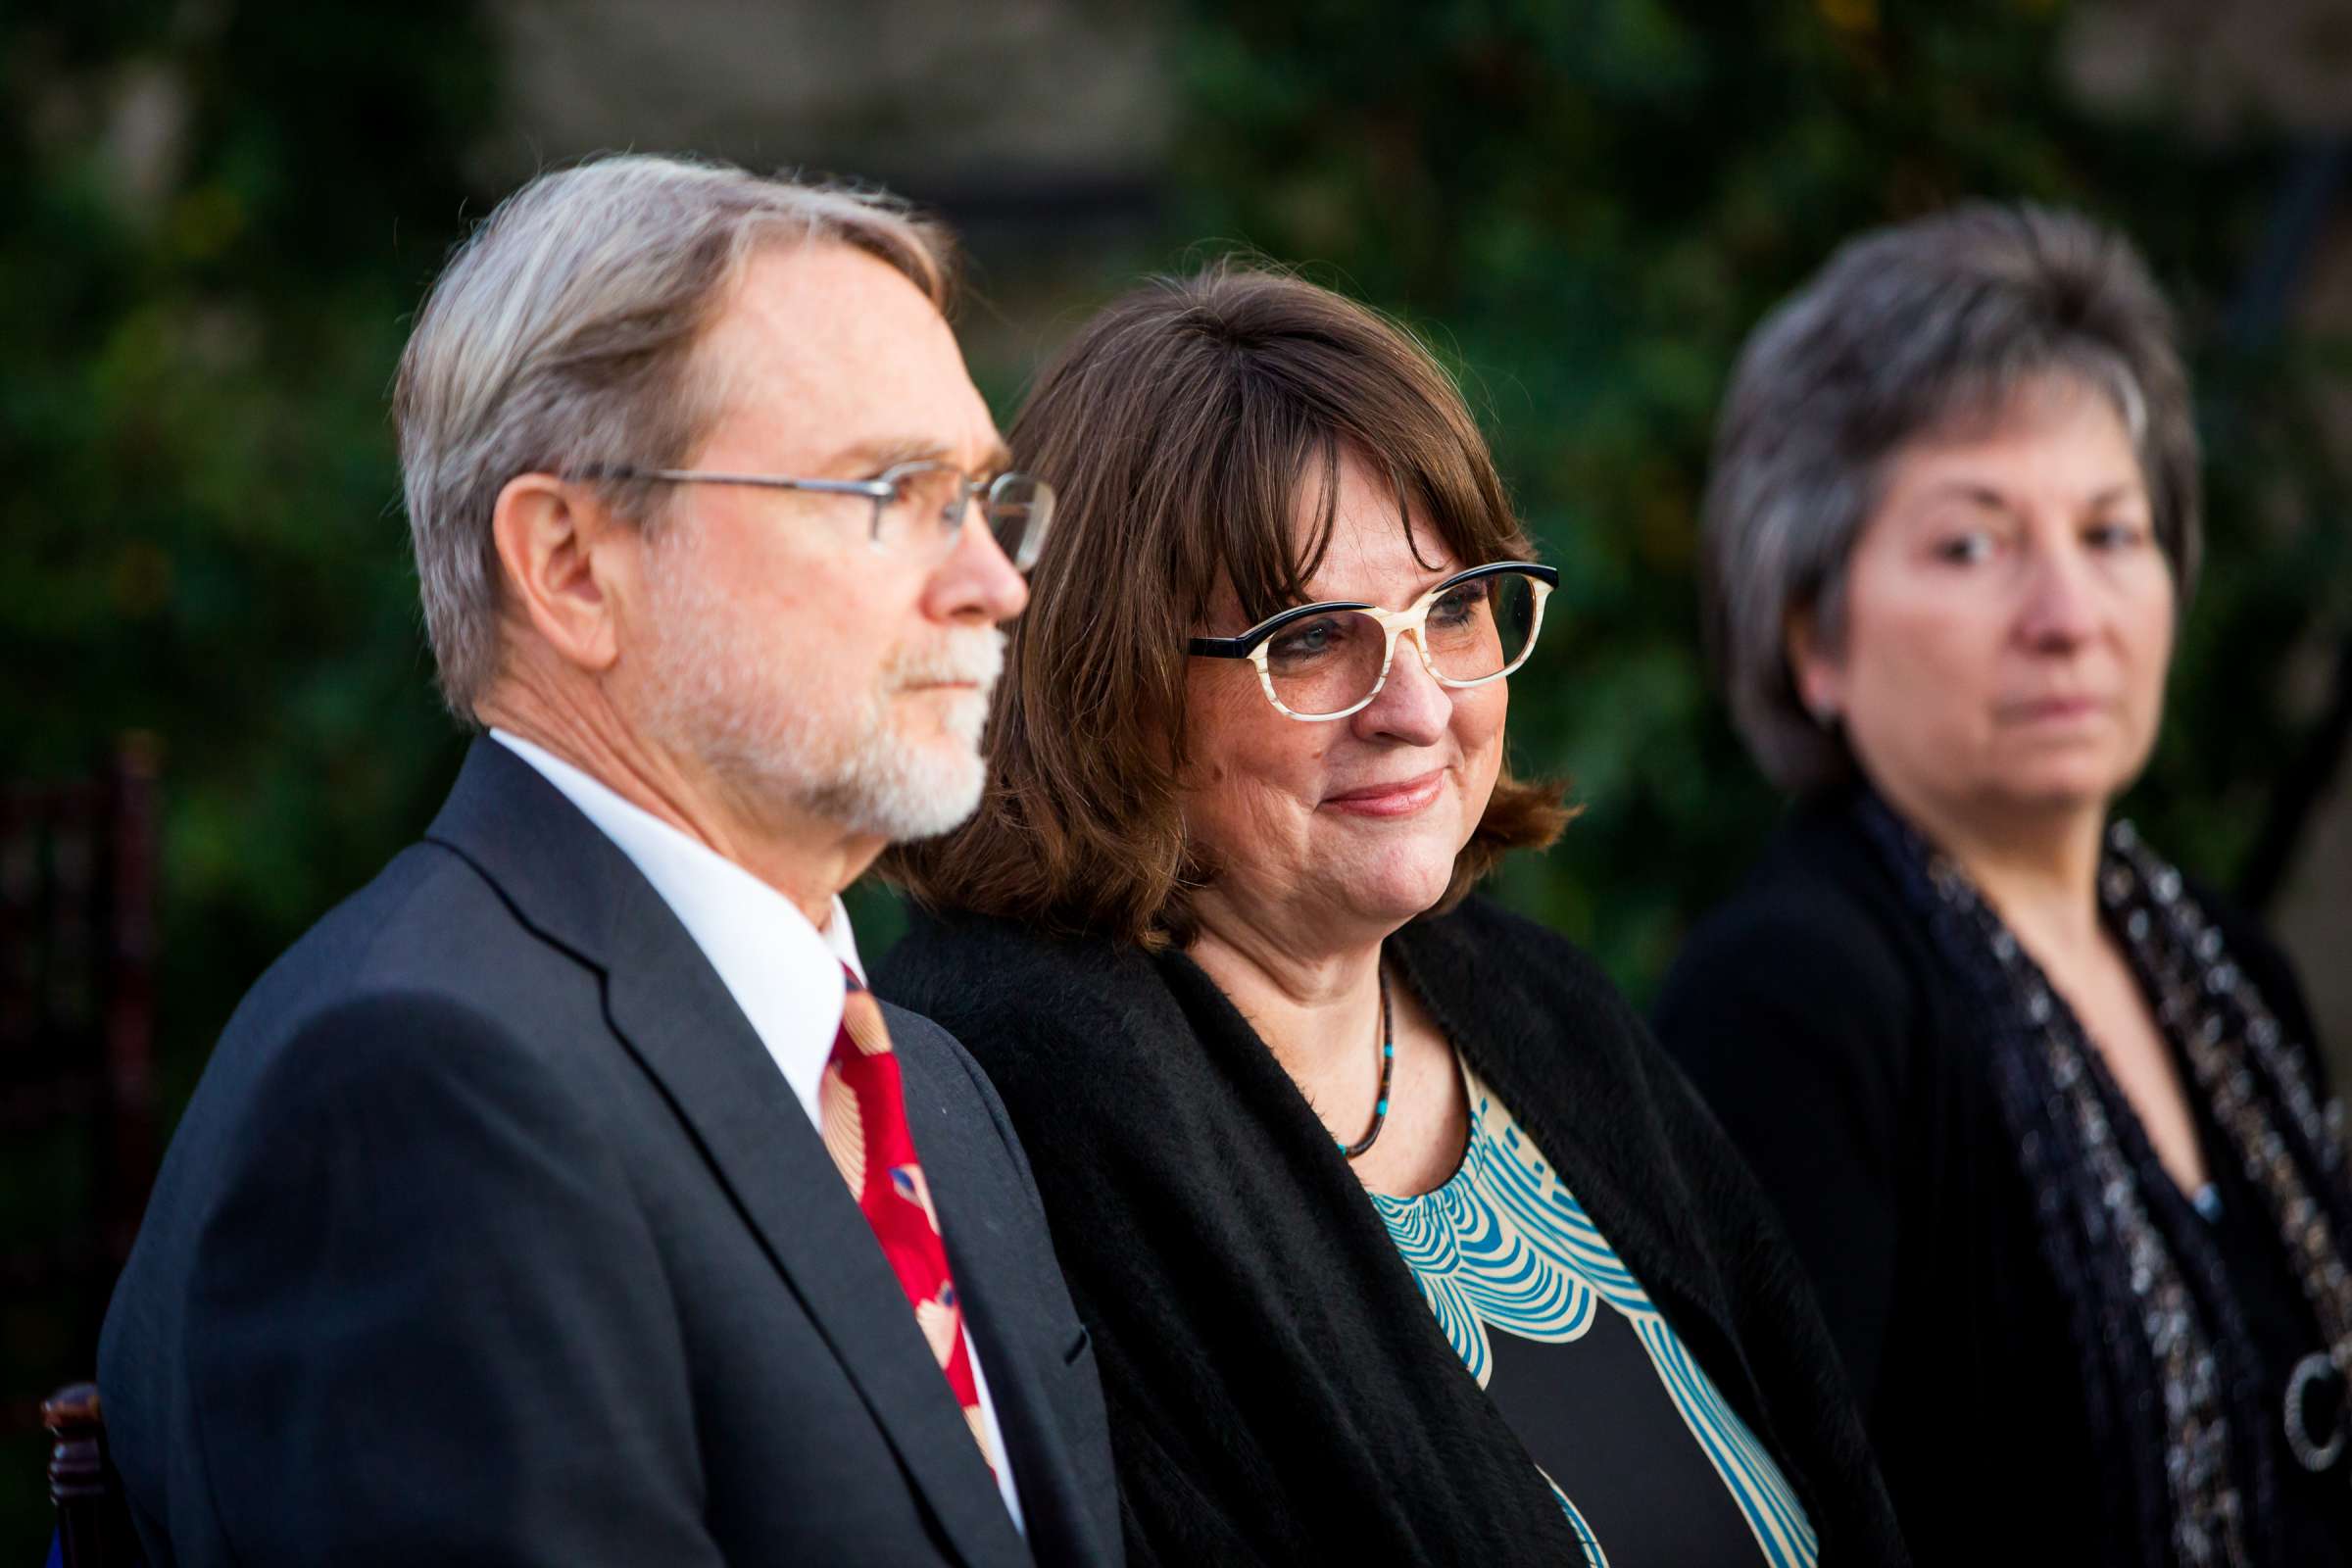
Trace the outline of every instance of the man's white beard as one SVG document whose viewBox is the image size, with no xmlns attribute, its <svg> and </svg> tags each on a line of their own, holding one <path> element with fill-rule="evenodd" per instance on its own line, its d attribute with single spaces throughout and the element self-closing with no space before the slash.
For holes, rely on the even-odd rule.
<svg viewBox="0 0 2352 1568">
<path fill-rule="evenodd" d="M 1003 665 L 1004 636 L 994 628 L 955 631 L 946 646 L 921 659 L 895 658 L 846 732 L 837 762 L 822 779 L 804 779 L 808 808 L 856 831 L 901 842 L 945 834 L 966 820 L 978 807 L 986 783 L 986 765 L 979 749 L 991 692 Z M 909 747 L 893 730 L 891 693 L 908 684 L 941 681 L 975 682 L 976 694 L 956 694 L 943 722 L 944 744 Z"/>
<path fill-rule="evenodd" d="M 979 748 L 991 690 L 1002 669 L 1005 636 L 995 628 L 956 628 L 923 655 L 896 655 L 862 693 L 793 690 L 756 661 L 752 640 L 734 632 L 736 607 L 704 589 L 688 562 L 659 562 L 653 595 L 662 642 L 652 653 L 649 725 L 659 739 L 694 755 L 721 775 L 856 832 L 900 842 L 945 834 L 968 818 L 980 802 L 987 775 Z M 927 745 L 906 743 L 894 724 L 895 693 L 910 683 L 973 682 L 978 692 L 941 699 L 953 705 L 940 723 L 944 738 Z"/>
</svg>

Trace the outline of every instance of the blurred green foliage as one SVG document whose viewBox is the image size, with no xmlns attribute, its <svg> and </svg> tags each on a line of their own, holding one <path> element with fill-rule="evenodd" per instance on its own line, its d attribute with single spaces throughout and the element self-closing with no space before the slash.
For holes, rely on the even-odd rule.
<svg viewBox="0 0 2352 1568">
<path fill-rule="evenodd" d="M 0 10 L 0 165 L 13 172 L 0 220 L 0 774 L 42 777 L 85 770 L 114 734 L 137 727 L 163 737 L 166 795 L 159 1018 L 167 1107 L 175 1111 L 236 999 L 285 943 L 415 832 L 446 782 L 458 745 L 429 689 L 383 396 L 412 310 L 465 218 L 461 158 L 487 122 L 497 78 L 475 6 L 456 0 L 352 7 L 246 0 L 235 4 L 21 2 Z M 0 1334 L 0 1390 L 15 1399 L 90 1369 L 95 1322 L 67 1324 L 20 1298 Z M 18 1429 L 0 1448 L 0 1549 L 26 1557 L 48 1528 L 36 1439 Z M 11 1148 L 0 1177 L 62 1224 L 75 1218 L 71 1150 Z M 10 1249 L 39 1243 L 12 1224 Z"/>
<path fill-rule="evenodd" d="M 421 642 L 384 396 L 409 315 L 466 217 L 460 159 L 488 117 L 495 81 L 487 41 L 466 0 L 340 9 L 252 0 L 236 5 L 12 6 L 0 25 L 0 159 L 21 174 L 0 220 L 0 659 L 14 675 L 0 690 L 7 771 L 38 775 L 77 769 L 117 731 L 143 727 L 165 740 L 163 1021 L 182 1093 L 204 1044 L 273 953 L 413 832 L 449 772 L 455 734 L 437 710 Z"/>
<path fill-rule="evenodd" d="M 1187 230 L 1249 244 L 1402 316 L 1453 362 L 1489 426 L 1501 471 L 1563 579 L 1536 664 L 1513 681 L 1513 744 L 1522 768 L 1567 774 L 1587 811 L 1555 852 L 1506 868 L 1505 896 L 1591 946 L 1637 994 L 1655 984 L 1686 926 L 1736 879 L 1779 810 L 1710 694 L 1697 637 L 1692 552 L 1714 410 L 1740 342 L 1762 315 L 1855 231 L 1974 195 L 2082 207 L 2137 238 L 2182 311 L 2209 446 L 2209 568 L 2178 662 L 2166 740 L 2130 807 L 2173 856 L 2225 884 L 2241 871 L 2281 761 L 2311 715 L 2285 702 L 2289 662 L 2352 627 L 2352 552 L 2341 474 L 2328 462 L 2314 411 L 2348 386 L 2342 347 L 2289 339 L 2230 344 L 2224 319 L 2262 244 L 2288 149 L 2259 142 L 2219 153 L 2170 123 L 2092 121 L 2069 101 L 2056 61 L 2067 10 L 2056 3 L 1926 0 L 1434 0 L 1381 5 L 1204 0 L 1181 43 L 1188 124 L 1177 142 Z"/>
</svg>

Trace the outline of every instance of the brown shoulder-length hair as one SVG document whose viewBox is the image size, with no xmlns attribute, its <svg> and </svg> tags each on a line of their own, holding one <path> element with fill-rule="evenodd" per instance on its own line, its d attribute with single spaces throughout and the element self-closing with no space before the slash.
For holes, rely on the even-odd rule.
<svg viewBox="0 0 2352 1568">
<path fill-rule="evenodd" d="M 1464 564 L 1533 557 L 1477 425 L 1448 374 L 1407 331 L 1360 304 L 1283 272 L 1229 262 L 1138 288 L 1098 314 L 1041 373 L 1008 437 L 1019 467 L 1054 486 L 1057 512 L 995 696 L 989 733 L 990 783 L 975 816 L 949 836 L 893 849 L 880 869 L 927 907 L 995 914 L 1062 935 L 1097 934 L 1154 949 L 1193 938 L 1192 895 L 1213 875 L 1186 842 L 1179 786 L 1187 765 L 1187 641 L 1201 630 L 1218 591 L 1230 587 L 1250 623 L 1301 601 L 1330 540 L 1343 455 L 1389 478 L 1404 517 L 1417 514 Z M 1559 784 L 1514 779 L 1505 766 L 1439 907 L 1449 907 L 1510 849 L 1549 846 L 1569 818 Z M 1300 487 L 1320 475 L 1321 519 L 1302 539 L 1294 526 Z"/>
</svg>

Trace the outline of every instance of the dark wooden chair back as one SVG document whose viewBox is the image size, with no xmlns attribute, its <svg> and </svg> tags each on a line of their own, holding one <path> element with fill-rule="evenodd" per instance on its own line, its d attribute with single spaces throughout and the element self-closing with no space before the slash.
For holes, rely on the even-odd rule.
<svg viewBox="0 0 2352 1568">
<path fill-rule="evenodd" d="M 41 1404 L 41 1420 L 55 1441 L 48 1468 L 50 1493 L 56 1508 L 63 1568 L 143 1568 L 144 1561 L 119 1479 L 108 1454 L 99 1391 L 91 1384 L 77 1384 L 60 1391 Z"/>
<path fill-rule="evenodd" d="M 152 736 L 124 737 L 92 775 L 61 782 L 0 782 L 0 1150 L 8 1151 L 0 1176 L 10 1192 L 0 1261 L 0 1293 L 45 1324 L 12 1331 L 50 1348 L 28 1361 L 21 1345 L 10 1346 L 0 1396 L 0 1429 L 27 1433 L 56 1364 L 89 1365 L 108 1294 L 136 1234 L 156 1165 L 158 1138 L 152 1064 L 158 833 L 158 747 Z"/>
</svg>

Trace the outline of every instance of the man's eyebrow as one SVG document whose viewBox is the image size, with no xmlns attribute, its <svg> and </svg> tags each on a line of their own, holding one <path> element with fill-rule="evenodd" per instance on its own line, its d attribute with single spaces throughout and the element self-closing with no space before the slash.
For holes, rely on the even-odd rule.
<svg viewBox="0 0 2352 1568">
<path fill-rule="evenodd" d="M 878 438 L 856 444 L 838 453 L 825 465 L 827 473 L 840 473 L 857 477 L 868 477 L 897 465 L 918 462 L 953 463 L 950 448 L 933 438 L 904 436 Z M 985 476 L 1010 469 L 1013 460 L 1009 449 L 1000 441 L 991 446 L 974 472 Z"/>
<path fill-rule="evenodd" d="M 861 478 L 870 477 L 887 468 L 904 463 L 946 460 L 948 450 L 933 438 L 896 436 L 876 438 L 858 443 L 835 454 L 824 466 L 827 474 L 838 474 Z"/>
</svg>

